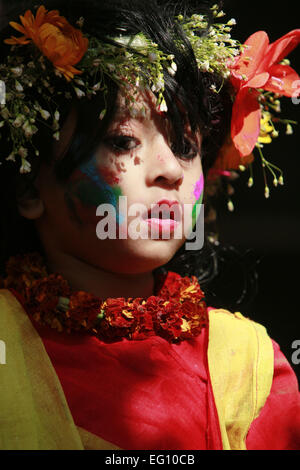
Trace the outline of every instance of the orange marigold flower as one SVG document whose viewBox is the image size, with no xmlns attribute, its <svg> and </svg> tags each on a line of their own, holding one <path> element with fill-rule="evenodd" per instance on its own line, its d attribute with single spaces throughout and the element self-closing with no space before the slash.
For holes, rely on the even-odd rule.
<svg viewBox="0 0 300 470">
<path fill-rule="evenodd" d="M 24 16 L 20 15 L 22 25 L 15 22 L 9 22 L 12 27 L 24 35 L 20 37 L 11 36 L 11 38 L 4 41 L 6 44 L 15 45 L 19 44 L 24 45 L 29 44 L 32 40 L 39 49 L 65 77 L 69 82 L 77 74 L 83 73 L 74 67 L 82 58 L 86 52 L 88 47 L 88 39 L 83 36 L 81 31 L 71 26 L 65 18 L 59 15 L 59 11 L 55 10 L 47 11 L 43 5 L 38 8 L 35 18 L 30 10 L 27 10 Z"/>
</svg>

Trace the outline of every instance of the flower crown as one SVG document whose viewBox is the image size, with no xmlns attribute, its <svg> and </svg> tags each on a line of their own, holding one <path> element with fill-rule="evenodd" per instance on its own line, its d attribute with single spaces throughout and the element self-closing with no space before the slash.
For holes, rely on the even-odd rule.
<svg viewBox="0 0 300 470">
<path fill-rule="evenodd" d="M 49 11 L 43 6 L 39 6 L 35 16 L 29 9 L 20 17 L 21 23 L 10 22 L 11 27 L 24 35 L 19 37 L 12 36 L 3 42 L 11 46 L 11 52 L 5 64 L 0 64 L 0 128 L 7 126 L 12 151 L 4 158 L 9 161 L 21 160 L 20 173 L 31 172 L 31 165 L 27 158 L 30 147 L 38 156 L 39 152 L 34 146 L 32 139 L 41 124 L 50 126 L 54 139 L 59 140 L 60 126 L 60 112 L 53 95 L 64 95 L 65 99 L 91 97 L 99 92 L 106 96 L 107 90 L 104 77 L 109 76 L 123 91 L 129 109 L 133 109 L 135 91 L 140 87 L 150 89 L 157 97 L 158 111 L 167 112 L 167 106 L 164 96 L 164 71 L 176 75 L 177 67 L 174 56 L 160 51 L 157 45 L 142 33 L 132 36 L 121 35 L 108 44 L 88 35 L 84 36 L 81 30 L 84 21 L 81 17 L 77 22 L 78 29 L 71 25 L 57 10 Z M 229 176 L 231 170 L 250 168 L 249 187 L 253 184 L 252 170 L 253 150 L 257 148 L 261 159 L 265 181 L 265 197 L 270 195 L 265 171 L 266 167 L 273 176 L 273 185 L 283 184 L 282 171 L 263 157 L 262 147 L 278 136 L 277 123 L 286 124 L 286 134 L 292 134 L 292 126 L 295 122 L 279 118 L 281 96 L 297 98 L 300 94 L 300 78 L 285 58 L 300 42 L 300 30 L 294 30 L 270 45 L 267 33 L 260 31 L 250 36 L 243 45 L 231 38 L 230 31 L 236 20 L 232 19 L 225 23 L 216 23 L 208 27 L 207 18 L 201 14 L 187 18 L 179 15 L 176 19 L 181 25 L 193 49 L 200 70 L 206 72 L 216 72 L 231 82 L 233 90 L 233 103 L 231 133 L 221 150 L 209 176 L 212 180 L 220 175 Z M 225 14 L 215 6 L 211 9 L 216 20 Z M 33 99 L 27 91 L 34 87 L 41 100 Z M 27 47 L 29 60 L 24 65 L 24 47 Z M 99 114 L 99 119 L 103 119 L 107 110 L 105 106 Z M 59 90 L 50 84 L 60 79 Z M 218 93 L 216 87 L 212 84 L 212 90 Z M 207 29 L 206 34 L 198 35 Z"/>
</svg>

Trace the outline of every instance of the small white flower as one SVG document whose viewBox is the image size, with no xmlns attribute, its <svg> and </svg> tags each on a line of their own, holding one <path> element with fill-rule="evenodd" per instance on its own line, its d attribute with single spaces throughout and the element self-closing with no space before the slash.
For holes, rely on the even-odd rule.
<svg viewBox="0 0 300 470">
<path fill-rule="evenodd" d="M 80 17 L 76 22 L 76 24 L 80 27 L 78 28 L 82 28 L 84 24 L 84 17 Z"/>
<path fill-rule="evenodd" d="M 234 210 L 234 206 L 232 201 L 230 199 L 227 204 L 228 210 L 231 212 L 235 211 Z"/>
<path fill-rule="evenodd" d="M 55 121 L 59 121 L 60 117 L 60 114 L 58 110 L 56 110 L 54 114 L 54 117 Z"/>
<path fill-rule="evenodd" d="M 94 91 L 99 91 L 101 86 L 101 83 L 99 82 L 95 84 L 92 88 Z"/>
<path fill-rule="evenodd" d="M 18 114 L 16 118 L 13 122 L 13 126 L 16 128 L 21 127 L 23 125 L 25 118 L 22 114 Z"/>
<path fill-rule="evenodd" d="M 210 61 L 206 60 L 205 61 L 201 63 L 201 68 L 202 70 L 207 72 L 209 70 L 210 66 L 209 62 Z"/>
<path fill-rule="evenodd" d="M 268 186 L 265 186 L 265 193 L 264 191 L 265 198 L 269 198 L 270 193 L 269 188 Z"/>
<path fill-rule="evenodd" d="M 35 126 L 32 126 L 27 120 L 22 127 L 23 131 L 24 130 L 26 137 L 30 137 L 35 134 L 38 130 L 39 129 Z"/>
<path fill-rule="evenodd" d="M 21 157 L 22 159 L 26 159 L 26 158 L 28 154 L 28 150 L 25 148 L 21 146 L 18 151 L 18 153 Z"/>
<path fill-rule="evenodd" d="M 47 120 L 48 118 L 49 120 L 50 114 L 47 110 L 42 109 L 41 108 L 40 113 L 43 119 Z"/>
<path fill-rule="evenodd" d="M 253 186 L 253 179 L 251 176 L 248 180 L 248 186 L 249 188 Z"/>
<path fill-rule="evenodd" d="M 78 85 L 83 86 L 85 85 L 82 79 L 76 79 L 75 81 Z"/>
<path fill-rule="evenodd" d="M 74 87 L 74 89 L 78 98 L 81 98 L 85 96 L 85 93 L 83 91 L 76 87 Z"/>
<path fill-rule="evenodd" d="M 175 76 L 175 72 L 176 73 L 171 67 L 167 67 L 169 68 L 167 69 L 169 74 L 172 76 Z"/>
<path fill-rule="evenodd" d="M 6 159 L 7 161 L 11 161 L 15 162 L 15 155 L 13 151 Z"/>
<path fill-rule="evenodd" d="M 158 109 L 159 112 L 167 112 L 168 110 L 167 105 L 165 101 L 166 100 L 161 100 L 163 101 L 159 104 Z"/>
<path fill-rule="evenodd" d="M 177 66 L 175 62 L 174 61 L 172 62 L 170 67 L 168 67 L 168 71 L 171 76 L 175 76 L 175 75 L 177 71 Z"/>
<path fill-rule="evenodd" d="M 291 125 L 289 124 L 287 124 L 286 129 L 286 135 L 292 135 L 293 133 L 293 129 Z"/>
<path fill-rule="evenodd" d="M 104 118 L 106 113 L 106 109 L 103 109 L 100 114 L 99 117 L 100 120 L 104 120 L 102 119 Z"/>
<path fill-rule="evenodd" d="M 63 76 L 61 72 L 57 69 L 54 69 L 54 72 L 57 77 L 61 78 Z"/>
<path fill-rule="evenodd" d="M 53 134 L 54 139 L 58 141 L 60 137 L 60 132 L 58 131 Z"/>
<path fill-rule="evenodd" d="M 12 73 L 16 76 L 21 76 L 23 72 L 23 68 L 22 66 L 19 66 L 11 68 Z"/>
<path fill-rule="evenodd" d="M 27 160 L 22 158 L 22 165 L 20 169 L 20 173 L 29 173 L 31 170 L 31 165 Z"/>
<path fill-rule="evenodd" d="M 3 108 L 5 109 L 2 109 L 0 113 L 2 117 L 6 120 L 9 119 L 10 115 L 10 113 L 7 108 Z"/>
<path fill-rule="evenodd" d="M 15 83 L 15 87 L 18 92 L 22 92 L 23 91 L 23 87 L 17 80 Z"/>
<path fill-rule="evenodd" d="M 116 66 L 114 64 L 108 63 L 107 66 L 110 72 L 114 72 L 116 70 Z"/>
<path fill-rule="evenodd" d="M 235 18 L 231 18 L 228 22 L 227 24 L 230 26 L 232 25 L 236 25 L 236 21 Z"/>
</svg>

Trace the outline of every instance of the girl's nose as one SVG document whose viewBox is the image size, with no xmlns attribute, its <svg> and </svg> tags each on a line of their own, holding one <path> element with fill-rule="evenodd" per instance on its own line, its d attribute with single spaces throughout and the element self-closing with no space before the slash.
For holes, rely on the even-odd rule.
<svg viewBox="0 0 300 470">
<path fill-rule="evenodd" d="M 159 184 L 170 186 L 181 184 L 183 177 L 183 169 L 178 159 L 171 150 L 170 146 L 163 135 L 160 135 L 153 140 L 147 151 L 147 157 L 146 180 L 148 185 Z"/>
</svg>

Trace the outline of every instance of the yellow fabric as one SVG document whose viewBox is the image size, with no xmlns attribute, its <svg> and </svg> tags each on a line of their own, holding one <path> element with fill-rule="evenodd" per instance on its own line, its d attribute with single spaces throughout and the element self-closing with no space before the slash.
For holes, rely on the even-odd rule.
<svg viewBox="0 0 300 470">
<path fill-rule="evenodd" d="M 0 450 L 51 450 L 116 449 L 115 446 L 80 428 L 76 428 L 62 389 L 61 385 L 40 338 L 20 304 L 8 290 L 0 290 L 0 337 L 6 344 L 6 364 L 0 364 Z"/>
<path fill-rule="evenodd" d="M 0 365 L 0 450 L 74 450 L 88 449 L 115 450 L 116 446 L 81 428 L 76 428 L 58 378 L 40 338 L 20 304 L 8 290 L 1 289 L 0 294 L 0 339 L 6 343 L 6 363 Z M 245 449 L 245 439 L 251 423 L 258 415 L 270 391 L 273 373 L 273 351 L 271 341 L 263 327 L 245 318 L 240 314 L 232 314 L 224 310 L 212 310 L 209 314 L 209 332 L 208 361 L 212 386 L 217 408 L 224 449 Z"/>
<path fill-rule="evenodd" d="M 120 448 L 109 442 L 95 435 L 80 427 L 77 427 L 78 430 L 85 450 L 120 450 Z"/>
<path fill-rule="evenodd" d="M 217 309 L 209 311 L 209 329 L 208 360 L 210 375 L 219 421 L 224 450 L 246 450 L 246 437 L 252 421 L 258 416 L 270 392 L 273 378 L 274 358 L 272 343 L 264 327 L 244 317 L 239 313 L 233 314 L 223 309 Z"/>
</svg>

